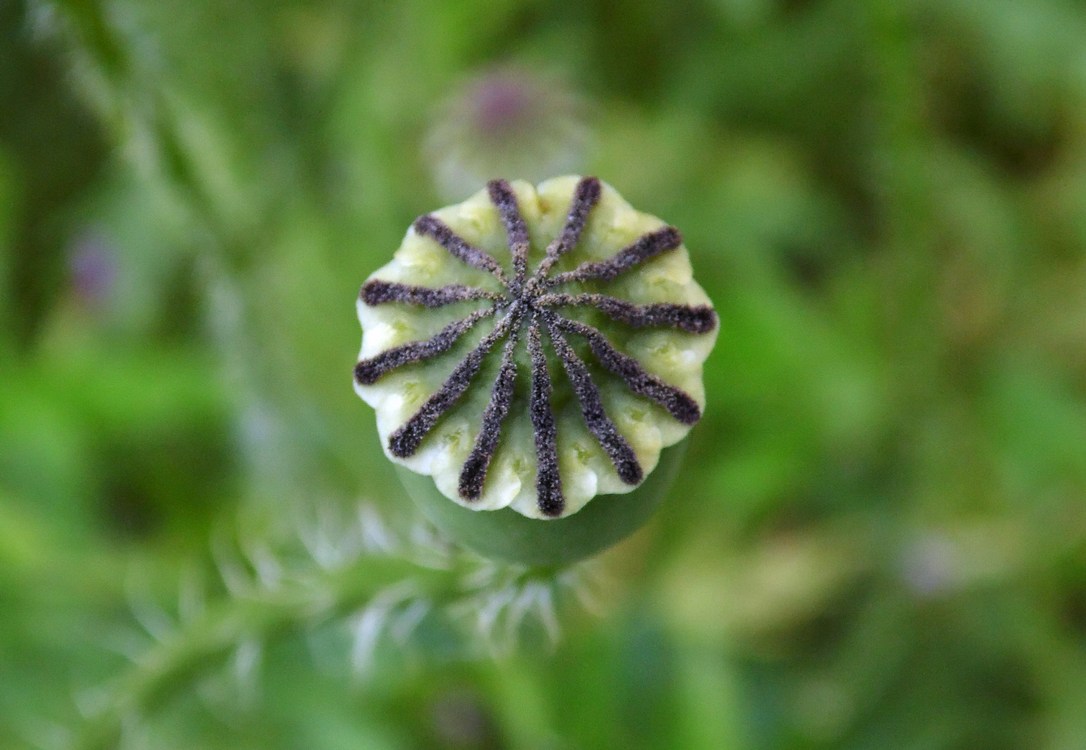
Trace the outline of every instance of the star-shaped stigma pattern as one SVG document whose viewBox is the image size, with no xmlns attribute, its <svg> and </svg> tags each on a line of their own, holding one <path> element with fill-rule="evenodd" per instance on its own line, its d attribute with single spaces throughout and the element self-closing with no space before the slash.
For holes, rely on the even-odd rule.
<svg viewBox="0 0 1086 750">
<path fill-rule="evenodd" d="M 525 343 L 530 370 L 526 401 L 535 443 L 537 505 L 543 516 L 560 516 L 565 509 L 551 377 L 545 346 L 548 341 L 579 405 L 584 423 L 609 459 L 623 484 L 640 484 L 645 474 L 634 450 L 607 413 L 590 368 L 570 342 L 570 336 L 583 341 L 597 363 L 623 382 L 628 390 L 659 405 L 684 426 L 698 422 L 702 412 L 693 396 L 650 373 L 634 358 L 620 351 L 598 328 L 561 313 L 564 308 L 589 307 L 621 325 L 636 328 L 670 328 L 694 334 L 706 334 L 716 329 L 716 314 L 710 306 L 669 303 L 638 304 L 602 293 L 575 291 L 584 282 L 608 282 L 681 245 L 680 232 L 669 225 L 647 233 L 605 260 L 582 263 L 567 271 L 551 274 L 559 260 L 578 246 L 590 216 L 601 197 L 601 182 L 591 176 L 576 183 L 565 222 L 534 270 L 529 271 L 530 234 L 511 185 L 504 180 L 491 180 L 486 189 L 503 225 L 512 262 L 508 271 L 490 254 L 466 240 L 435 215 L 424 215 L 413 223 L 415 233 L 433 241 L 462 263 L 494 277 L 502 286 L 501 292 L 456 283 L 434 288 L 374 279 L 362 286 L 361 301 L 370 306 L 391 304 L 433 308 L 474 300 L 488 304 L 447 325 L 430 338 L 399 345 L 358 362 L 353 373 L 358 384 L 370 386 L 389 372 L 445 354 L 483 319 L 497 318 L 493 328 L 466 353 L 439 387 L 406 422 L 388 436 L 388 451 L 399 459 L 413 456 L 431 431 L 471 387 L 487 356 L 500 349 L 501 362 L 473 445 L 459 475 L 458 493 L 466 503 L 479 499 L 506 420 L 515 401 L 519 345 Z"/>
</svg>

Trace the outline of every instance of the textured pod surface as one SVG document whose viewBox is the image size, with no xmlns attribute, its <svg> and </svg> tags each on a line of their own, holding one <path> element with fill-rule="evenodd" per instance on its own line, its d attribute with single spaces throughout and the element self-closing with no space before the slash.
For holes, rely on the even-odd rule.
<svg viewBox="0 0 1086 750">
<path fill-rule="evenodd" d="M 413 473 L 429 477 L 442 496 L 470 510 L 510 510 L 529 519 L 560 519 L 582 510 L 595 496 L 627 493 L 642 485 L 660 461 L 661 451 L 683 439 L 704 408 L 702 365 L 716 339 L 717 321 L 706 294 L 693 280 L 688 255 L 677 230 L 629 206 L 613 189 L 593 178 L 562 177 L 538 185 L 497 180 L 465 202 L 418 218 L 391 260 L 364 283 L 357 305 L 364 333 L 355 378 L 356 392 L 376 410 L 378 430 L 387 456 Z"/>
</svg>

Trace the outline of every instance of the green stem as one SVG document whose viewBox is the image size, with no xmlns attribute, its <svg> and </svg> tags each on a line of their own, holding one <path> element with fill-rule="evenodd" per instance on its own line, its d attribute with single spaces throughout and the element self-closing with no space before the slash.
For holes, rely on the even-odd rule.
<svg viewBox="0 0 1086 750">
<path fill-rule="evenodd" d="M 62 40 L 78 61 L 80 70 L 91 77 L 92 102 L 105 122 L 112 124 L 121 146 L 135 133 L 148 134 L 147 142 L 153 147 L 151 160 L 163 183 L 174 191 L 180 203 L 200 226 L 218 240 L 218 250 L 227 262 L 239 268 L 245 263 L 245 248 L 253 244 L 238 240 L 241 236 L 258 231 L 259 223 L 238 226 L 238 220 L 222 208 L 210 181 L 184 138 L 178 125 L 171 95 L 171 83 L 160 74 L 141 68 L 140 63 L 128 50 L 124 39 L 110 23 L 102 3 L 95 0 L 41 0 L 53 9 L 61 20 Z"/>
<path fill-rule="evenodd" d="M 932 402 L 931 385 L 940 382 L 940 363 L 938 313 L 934 305 L 939 278 L 936 204 L 940 189 L 933 168 L 939 157 L 928 118 L 918 45 L 917 21 L 911 5 L 893 0 L 876 0 L 865 6 L 874 100 L 878 115 L 871 145 L 872 164 L 877 168 L 878 184 L 871 187 L 879 200 L 876 209 L 888 250 L 882 306 L 886 329 L 885 334 L 901 387 L 904 409 L 912 410 Z"/>
<path fill-rule="evenodd" d="M 261 590 L 235 595 L 183 625 L 174 634 L 150 649 L 129 671 L 114 682 L 105 703 L 77 729 L 71 750 L 105 750 L 119 745 L 126 718 L 149 715 L 160 709 L 195 679 L 223 662 L 241 642 L 254 641 L 266 644 L 364 608 L 374 597 L 392 586 L 409 580 L 413 596 L 430 600 L 446 600 L 460 592 L 461 571 L 456 568 L 435 569 L 402 559 L 367 557 L 350 566 L 329 570 L 319 569 L 303 578 L 295 578 L 272 590 Z"/>
</svg>

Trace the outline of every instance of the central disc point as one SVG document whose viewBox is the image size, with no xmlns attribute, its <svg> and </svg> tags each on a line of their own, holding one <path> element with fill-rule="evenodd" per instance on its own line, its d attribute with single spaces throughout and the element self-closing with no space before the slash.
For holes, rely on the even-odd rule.
<svg viewBox="0 0 1086 750">
<path fill-rule="evenodd" d="M 543 294 L 543 288 L 540 279 L 533 277 L 526 281 L 520 291 L 520 298 L 531 305 L 537 298 Z"/>
</svg>

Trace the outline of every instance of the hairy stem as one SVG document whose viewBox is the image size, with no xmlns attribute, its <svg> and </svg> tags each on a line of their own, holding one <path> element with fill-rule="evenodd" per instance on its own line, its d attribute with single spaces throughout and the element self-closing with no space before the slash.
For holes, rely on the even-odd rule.
<svg viewBox="0 0 1086 750">
<path fill-rule="evenodd" d="M 145 653 L 131 668 L 111 685 L 105 702 L 76 729 L 72 750 L 105 750 L 119 746 L 126 722 L 158 711 L 196 678 L 224 662 L 239 644 L 252 639 L 265 644 L 364 608 L 376 595 L 409 580 L 413 596 L 432 601 L 451 598 L 460 590 L 461 570 L 426 567 L 404 559 L 388 557 L 368 557 L 336 569 L 316 569 L 305 576 L 289 580 L 273 590 L 254 589 L 251 593 L 235 595 L 190 621 Z"/>
</svg>

